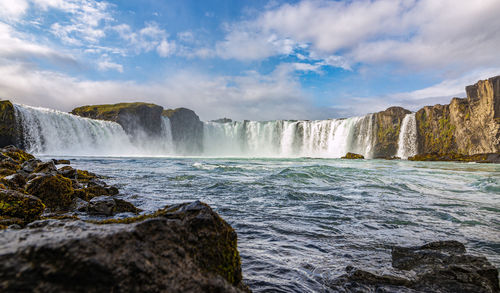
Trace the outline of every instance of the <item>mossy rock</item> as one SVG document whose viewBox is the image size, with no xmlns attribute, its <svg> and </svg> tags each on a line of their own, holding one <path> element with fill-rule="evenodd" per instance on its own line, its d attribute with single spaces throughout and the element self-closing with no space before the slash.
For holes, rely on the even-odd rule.
<svg viewBox="0 0 500 293">
<path fill-rule="evenodd" d="M 71 205 L 74 192 L 71 180 L 60 175 L 51 175 L 47 176 L 40 176 L 33 179 L 28 182 L 26 190 L 28 193 L 39 197 L 48 208 L 59 210 L 65 210 Z"/>
<path fill-rule="evenodd" d="M 45 206 L 42 201 L 38 198 L 34 196 L 21 193 L 16 191 L 10 190 L 0 190 L 0 216 L 5 217 L 13 217 L 23 219 L 27 223 L 39 219 L 41 215 L 45 208 Z"/>
<path fill-rule="evenodd" d="M 20 138 L 20 131 L 17 125 L 14 105 L 8 100 L 0 101 L 0 147 L 17 144 Z"/>
<path fill-rule="evenodd" d="M 28 153 L 23 150 L 12 147 L 11 147 L 7 149 L 3 149 L 6 150 L 2 152 L 3 155 L 8 157 L 14 160 L 16 163 L 21 164 L 25 162 L 35 158 L 34 156 Z"/>
<path fill-rule="evenodd" d="M 362 155 L 349 152 L 343 157 L 341 158 L 344 159 L 364 159 L 364 156 Z"/>
<path fill-rule="evenodd" d="M 487 162 L 489 154 L 483 154 L 467 155 L 455 153 L 426 153 L 424 154 L 418 154 L 412 157 L 409 157 L 408 160 L 413 161 L 445 161 L 466 162 Z"/>
<path fill-rule="evenodd" d="M 85 183 L 91 181 L 89 180 L 97 178 L 99 177 L 95 174 L 91 172 L 84 170 L 77 170 L 77 177 L 78 181 Z"/>
</svg>

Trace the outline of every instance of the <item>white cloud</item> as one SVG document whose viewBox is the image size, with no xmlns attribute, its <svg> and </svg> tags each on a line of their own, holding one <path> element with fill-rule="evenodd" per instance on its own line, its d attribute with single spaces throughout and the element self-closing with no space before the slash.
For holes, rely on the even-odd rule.
<svg viewBox="0 0 500 293">
<path fill-rule="evenodd" d="M 27 0 L 3 0 L 1 1 L 0 2 L 0 19 L 11 20 L 17 20 L 22 16 L 23 16 L 29 6 Z"/>
<path fill-rule="evenodd" d="M 159 56 L 163 57 L 167 57 L 173 54 L 175 50 L 175 43 L 173 42 L 169 42 L 165 39 L 163 39 L 157 47 L 157 52 Z"/>
<path fill-rule="evenodd" d="M 121 73 L 123 73 L 123 65 L 116 63 L 115 63 L 111 61 L 107 58 L 106 58 L 98 62 L 98 69 L 102 71 L 115 70 Z"/>
<path fill-rule="evenodd" d="M 31 68 L 22 64 L 0 65 L 0 97 L 13 100 L 14 102 L 47 107 L 68 111 L 77 106 L 85 104 L 96 104 L 135 101 L 141 101 L 152 102 L 167 107 L 187 107 L 196 111 L 202 119 L 207 120 L 230 116 L 234 119 L 249 119 L 264 120 L 284 118 L 291 119 L 317 117 L 317 111 L 311 108 L 308 97 L 301 89 L 300 84 L 289 74 L 292 72 L 289 66 L 283 66 L 268 75 L 262 75 L 255 72 L 249 72 L 236 76 L 211 76 L 189 71 L 178 72 L 162 81 L 141 84 L 131 81 L 98 81 L 82 80 L 65 75 L 50 71 Z"/>
<path fill-rule="evenodd" d="M 272 6 L 252 19 L 225 26 L 229 29 L 224 39 L 216 45 L 217 51 L 221 57 L 245 60 L 257 60 L 279 55 L 288 55 L 298 44 L 309 44 L 308 52 L 325 57 L 325 64 L 350 70 L 353 64 L 361 63 L 370 64 L 380 64 L 396 62 L 410 69 L 452 71 L 459 75 L 466 71 L 484 66 L 500 65 L 498 50 L 500 46 L 500 18 L 497 14 L 500 10 L 500 0 L 463 1 L 459 3 L 454 0 L 366 0 L 350 1 L 304 0 L 297 3 Z M 286 46 L 275 44 L 287 39 Z M 327 55 L 333 57 L 326 60 Z"/>
<path fill-rule="evenodd" d="M 38 44 L 32 41 L 26 36 L 15 31 L 10 25 L 0 22 L 0 58 L 7 60 L 21 60 L 28 61 L 34 58 L 43 58 L 47 60 L 69 64 L 75 64 L 76 62 L 75 58 L 69 54 L 66 54 L 62 52 L 43 45 Z"/>
<path fill-rule="evenodd" d="M 31 0 L 37 8 L 44 10 L 54 9 L 59 10 L 65 13 L 69 16 L 69 21 L 65 22 L 54 22 L 51 26 L 51 32 L 62 41 L 70 45 L 81 46 L 87 43 L 94 44 L 106 36 L 106 29 L 105 22 L 109 22 L 114 20 L 109 11 L 110 4 L 103 1 L 102 2 L 86 0 Z"/>
</svg>

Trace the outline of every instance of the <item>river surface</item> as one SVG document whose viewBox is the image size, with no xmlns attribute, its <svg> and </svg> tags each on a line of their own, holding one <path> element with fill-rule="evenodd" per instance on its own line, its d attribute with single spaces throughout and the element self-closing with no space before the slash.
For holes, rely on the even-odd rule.
<svg viewBox="0 0 500 293">
<path fill-rule="evenodd" d="M 238 245 L 241 256 L 244 279 L 254 292 L 329 292 L 328 282 L 346 272 L 344 267 L 351 265 L 380 273 L 390 273 L 390 247 L 394 245 L 419 245 L 430 241 L 454 239 L 464 243 L 471 254 L 483 254 L 498 268 L 500 264 L 500 165 L 426 162 L 367 160 L 351 161 L 336 159 L 256 159 L 219 158 L 125 158 L 69 157 L 75 167 L 110 177 L 105 181 L 119 187 L 124 197 L 146 212 L 150 212 L 169 204 L 200 200 L 207 203 L 227 221 L 238 233 Z"/>
</svg>

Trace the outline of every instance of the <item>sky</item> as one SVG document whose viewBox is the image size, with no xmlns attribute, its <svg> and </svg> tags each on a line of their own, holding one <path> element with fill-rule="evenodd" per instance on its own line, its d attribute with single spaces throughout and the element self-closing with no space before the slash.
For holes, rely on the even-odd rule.
<svg viewBox="0 0 500 293">
<path fill-rule="evenodd" d="M 140 1 L 38 0 L 0 0 L 0 98 L 18 103 L 70 111 L 76 106 L 140 101 L 155 103 L 166 108 L 186 107 L 192 109 L 205 121 L 225 117 L 237 120 L 322 119 L 356 116 L 383 110 L 390 106 L 401 106 L 414 111 L 425 105 L 445 104 L 454 96 L 465 97 L 465 86 L 500 74 L 500 0 L 352 0 L 348 1 L 308 0 L 293 1 L 259 0 L 236 1 L 228 0 L 144 0 Z"/>
</svg>

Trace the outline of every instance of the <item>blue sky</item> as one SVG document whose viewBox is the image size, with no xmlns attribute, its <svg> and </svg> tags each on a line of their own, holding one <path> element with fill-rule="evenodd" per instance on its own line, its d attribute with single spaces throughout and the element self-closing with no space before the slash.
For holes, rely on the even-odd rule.
<svg viewBox="0 0 500 293">
<path fill-rule="evenodd" d="M 448 102 L 451 96 L 464 96 L 464 87 L 476 81 L 500 74 L 500 59 L 497 52 L 500 47 L 500 0 L 461 1 L 451 0 L 375 0 L 329 1 L 325 0 L 279 1 L 268 0 L 236 1 L 164 1 L 14 0 L 0 0 L 0 97 L 20 103 L 68 111 L 79 105 L 137 101 L 153 102 L 168 108 L 184 106 L 195 110 L 203 120 L 225 117 L 258 120 L 283 119 L 321 119 L 362 115 L 396 105 L 415 110 L 424 105 Z"/>
</svg>

